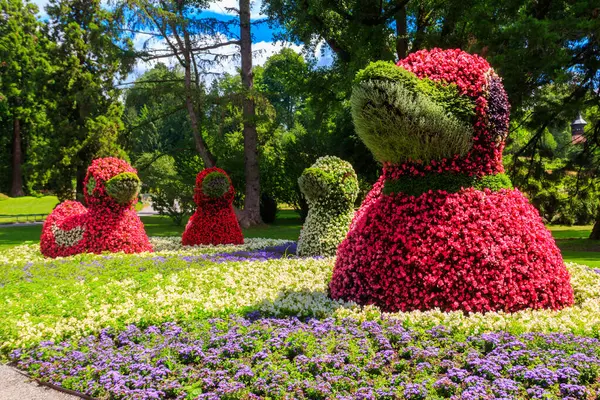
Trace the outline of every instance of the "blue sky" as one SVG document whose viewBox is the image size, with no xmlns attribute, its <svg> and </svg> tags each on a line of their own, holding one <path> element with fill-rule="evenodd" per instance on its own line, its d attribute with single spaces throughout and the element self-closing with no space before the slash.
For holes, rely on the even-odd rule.
<svg viewBox="0 0 600 400">
<path fill-rule="evenodd" d="M 253 65 L 262 65 L 270 55 L 278 52 L 284 47 L 289 47 L 298 52 L 302 52 L 303 48 L 300 44 L 275 42 L 274 34 L 281 28 L 272 28 L 266 23 L 261 23 L 253 26 L 252 30 L 254 55 L 253 60 Z M 227 20 L 235 18 L 235 14 L 228 12 L 227 8 L 238 8 L 238 0 L 223 0 L 210 3 L 209 9 L 202 12 L 202 17 L 212 17 L 223 20 Z M 226 61 L 221 65 L 216 68 L 220 72 L 235 73 L 239 65 L 239 60 L 232 59 L 231 61 Z M 261 20 L 265 16 L 260 13 L 261 0 L 251 2 L 251 18 L 255 21 Z M 129 82 L 133 80 L 147 69 L 152 67 L 152 63 L 147 63 L 139 62 L 132 76 L 127 77 L 125 81 Z M 325 56 L 321 56 L 319 48 L 316 55 L 319 59 L 318 66 L 330 65 L 332 61 L 331 54 L 325 51 Z M 49 2 L 49 0 L 30 0 L 39 6 L 40 11 L 40 15 L 43 19 L 45 13 L 44 8 Z M 218 49 L 221 54 L 233 54 L 237 52 L 236 47 Z M 141 37 L 136 40 L 136 46 L 141 46 L 145 39 Z M 158 47 L 161 45 L 157 43 L 153 45 Z"/>
</svg>

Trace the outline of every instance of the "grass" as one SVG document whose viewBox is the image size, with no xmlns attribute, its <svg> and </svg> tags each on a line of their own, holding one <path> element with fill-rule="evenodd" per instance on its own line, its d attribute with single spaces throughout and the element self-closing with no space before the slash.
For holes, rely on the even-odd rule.
<svg viewBox="0 0 600 400">
<path fill-rule="evenodd" d="M 561 250 L 565 261 L 588 265 L 588 266 L 600 268 L 600 242 L 587 240 L 593 226 L 587 226 L 553 226 L 549 227 Z M 302 224 L 297 214 L 291 210 L 280 210 L 275 224 L 260 226 L 244 230 L 244 236 L 250 238 L 262 237 L 276 239 L 297 240 Z M 32 225 L 14 227 L 0 228 L 0 249 L 8 248 L 25 243 L 38 243 L 41 232 L 41 225 Z M 169 218 L 161 216 L 141 216 L 148 236 L 181 236 L 185 226 L 175 226 Z"/>
<path fill-rule="evenodd" d="M 12 198 L 8 198 L 0 200 L 0 215 L 8 215 L 13 216 L 25 214 L 49 214 L 58 203 L 58 200 L 56 196 L 49 196 L 39 197 L 25 196 L 27 197 Z M 0 223 L 10 223 L 16 221 L 16 217 L 0 217 Z"/>
<path fill-rule="evenodd" d="M 250 238 L 269 238 L 276 239 L 297 240 L 302 223 L 296 213 L 291 210 L 281 210 L 275 223 L 243 230 L 244 236 Z M 162 216 L 142 216 L 141 218 L 145 226 L 148 236 L 180 236 L 183 232 L 185 226 L 175 226 L 170 219 Z M 0 236 L 0 247 L 2 244 L 2 240 Z"/>
<path fill-rule="evenodd" d="M 45 196 L 41 197 L 25 196 L 16 198 L 4 197 L 0 198 L 0 215 L 5 215 L 4 217 L 0 217 L 0 224 L 20 222 L 29 222 L 26 218 L 22 217 L 17 218 L 18 215 L 26 215 L 31 214 L 48 215 L 59 202 L 57 196 Z M 135 208 L 139 211 L 145 206 L 140 202 L 138 202 Z M 41 217 L 36 217 L 36 220 L 39 221 Z"/>
<path fill-rule="evenodd" d="M 262 237 L 277 239 L 297 240 L 301 226 L 301 221 L 295 212 L 291 210 L 283 210 L 278 213 L 278 220 L 273 224 L 250 228 L 243 231 L 245 237 L 251 238 Z M 19 226 L 0 228 L 0 249 L 7 248 L 26 243 L 38 243 L 42 227 L 41 225 L 28 225 L 26 226 Z M 161 216 L 142 216 L 141 219 L 145 226 L 148 236 L 180 236 L 183 232 L 185 226 L 177 226 L 173 224 L 170 218 Z"/>
</svg>

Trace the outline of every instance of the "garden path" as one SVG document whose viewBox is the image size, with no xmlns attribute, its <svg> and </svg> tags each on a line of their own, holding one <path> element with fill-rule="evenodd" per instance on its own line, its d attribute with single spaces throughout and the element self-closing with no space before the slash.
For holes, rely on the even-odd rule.
<svg viewBox="0 0 600 400">
<path fill-rule="evenodd" d="M 0 399 L 5 400 L 79 400 L 79 398 L 39 385 L 22 374 L 15 369 L 6 365 L 0 364 Z"/>
</svg>

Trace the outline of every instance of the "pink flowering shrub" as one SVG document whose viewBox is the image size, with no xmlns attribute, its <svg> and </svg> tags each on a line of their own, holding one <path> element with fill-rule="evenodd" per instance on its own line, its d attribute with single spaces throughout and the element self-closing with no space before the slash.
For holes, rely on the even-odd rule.
<svg viewBox="0 0 600 400">
<path fill-rule="evenodd" d="M 382 177 L 375 185 L 356 214 L 347 237 L 339 247 L 330 288 L 332 298 L 356 301 L 360 304 L 375 304 L 387 311 L 427 310 L 434 308 L 472 312 L 501 311 L 512 312 L 528 308 L 559 309 L 573 304 L 573 290 L 559 250 L 536 210 L 503 173 L 502 152 L 508 131 L 509 103 L 500 79 L 483 58 L 457 50 L 432 49 L 415 52 L 396 64 L 422 79 L 432 81 L 441 86 L 455 85 L 459 95 L 472 102 L 474 110 L 470 148 L 466 153 L 429 161 L 409 160 L 398 165 L 381 158 L 384 167 Z M 419 90 L 419 86 L 394 86 L 387 83 L 379 86 L 383 92 L 390 88 L 383 99 L 393 105 L 394 94 L 406 90 Z M 433 98 L 452 115 L 452 107 Z"/>
<path fill-rule="evenodd" d="M 141 184 L 136 171 L 126 161 L 115 158 L 101 158 L 93 161 L 88 169 L 84 184 L 84 192 L 87 208 L 77 201 L 66 201 L 58 205 L 44 222 L 40 243 L 41 251 L 45 256 L 51 257 L 68 256 L 84 252 L 96 253 L 109 252 L 119 252 L 132 253 L 152 251 L 152 247 L 145 232 L 144 227 L 134 208 L 139 192 Z"/>
<path fill-rule="evenodd" d="M 235 192 L 231 180 L 225 171 L 219 168 L 214 167 L 203 170 L 197 175 L 194 199 L 198 207 L 194 214 L 189 219 L 182 237 L 182 245 L 194 245 L 243 244 L 244 240 L 242 232 L 234 212 L 232 204 Z"/>
</svg>

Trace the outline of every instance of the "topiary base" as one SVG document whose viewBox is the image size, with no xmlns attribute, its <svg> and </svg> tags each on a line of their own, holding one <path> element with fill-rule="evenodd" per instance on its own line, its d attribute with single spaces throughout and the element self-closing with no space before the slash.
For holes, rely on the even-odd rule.
<svg viewBox="0 0 600 400">
<path fill-rule="evenodd" d="M 203 170 L 197 175 L 194 199 L 197 205 L 195 213 L 190 217 L 182 237 L 182 244 L 187 246 L 202 245 L 238 244 L 244 244 L 243 235 L 232 205 L 234 194 L 234 190 L 230 178 L 224 170 L 214 167 Z"/>
<path fill-rule="evenodd" d="M 244 243 L 243 235 L 233 209 L 230 205 L 229 207 L 216 210 L 207 210 L 203 208 L 198 208 L 196 212 L 190 217 L 182 237 L 182 244 L 186 246 L 203 245 L 242 244 Z"/>
<path fill-rule="evenodd" d="M 57 206 L 44 222 L 40 243 L 41 253 L 48 257 L 64 257 L 86 252 L 100 254 L 104 252 L 120 252 L 129 253 L 152 252 L 152 246 L 145 232 L 143 224 L 133 208 L 123 207 L 110 209 L 93 207 L 87 208 L 77 201 L 66 201 Z"/>
<path fill-rule="evenodd" d="M 573 289 L 561 255 L 550 233 L 545 227 L 537 211 L 518 190 L 501 189 L 495 192 L 470 188 L 454 193 L 434 191 L 415 197 L 401 193 L 375 196 L 359 210 L 346 239 L 340 245 L 330 287 L 331 298 L 376 305 L 388 312 L 439 309 L 444 311 L 461 310 L 468 312 L 502 311 L 513 312 L 524 309 L 559 309 L 573 304 Z M 381 191 L 381 182 L 372 190 Z"/>
</svg>

